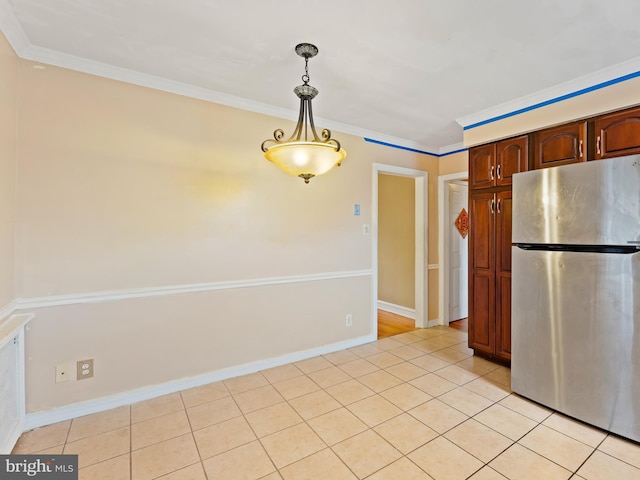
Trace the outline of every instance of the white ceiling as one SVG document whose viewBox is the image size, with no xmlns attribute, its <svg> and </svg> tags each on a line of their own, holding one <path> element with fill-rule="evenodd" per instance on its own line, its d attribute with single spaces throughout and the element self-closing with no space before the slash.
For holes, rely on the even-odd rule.
<svg viewBox="0 0 640 480">
<path fill-rule="evenodd" d="M 298 105 L 293 91 L 304 71 L 304 61 L 293 52 L 297 42 L 315 43 L 320 54 L 309 62 L 310 83 L 321 91 L 313 104 L 317 125 L 436 153 L 450 150 L 462 141 L 462 128 L 455 120 L 478 119 L 552 96 L 556 93 L 589 86 L 613 76 L 640 70 L 640 0 L 224 0 L 0 0 L 0 26 L 20 57 L 173 91 L 286 118 L 295 118 Z"/>
</svg>

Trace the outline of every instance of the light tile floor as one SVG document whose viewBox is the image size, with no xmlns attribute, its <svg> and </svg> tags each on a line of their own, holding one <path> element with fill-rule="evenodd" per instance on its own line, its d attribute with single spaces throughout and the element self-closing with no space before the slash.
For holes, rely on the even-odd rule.
<svg viewBox="0 0 640 480">
<path fill-rule="evenodd" d="M 22 434 L 13 453 L 79 453 L 80 480 L 189 480 L 260 479 L 279 480 L 330 479 L 410 480 L 414 479 L 535 480 L 574 479 L 597 480 L 640 480 L 640 446 L 543 408 L 510 392 L 510 370 L 472 355 L 466 346 L 467 334 L 444 326 L 397 335 L 369 344 L 52 425 Z"/>
</svg>

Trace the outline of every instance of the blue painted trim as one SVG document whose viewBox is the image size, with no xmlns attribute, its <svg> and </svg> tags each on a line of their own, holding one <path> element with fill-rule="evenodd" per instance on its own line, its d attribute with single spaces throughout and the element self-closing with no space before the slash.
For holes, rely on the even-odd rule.
<svg viewBox="0 0 640 480">
<path fill-rule="evenodd" d="M 629 74 L 588 87 L 560 96 L 519 109 L 512 112 L 494 117 L 463 127 L 464 131 L 471 129 L 517 115 L 546 106 L 589 93 L 619 83 L 638 77 L 640 77 L 640 71 Z"/>
<path fill-rule="evenodd" d="M 438 154 L 438 157 L 443 157 L 457 153 L 464 152 L 468 151 L 470 149 L 466 148 L 462 148 L 460 149 L 442 154 Z"/>
<path fill-rule="evenodd" d="M 389 147 L 394 148 L 400 149 L 422 154 L 433 156 L 438 158 L 450 155 L 456 153 L 467 151 L 469 149 L 465 148 L 443 154 L 434 153 L 407 147 L 377 140 L 365 137 L 363 139 L 367 142 L 373 143 Z"/>
<path fill-rule="evenodd" d="M 424 154 L 438 157 L 438 154 L 407 147 L 402 146 L 389 143 L 365 137 L 364 140 L 367 142 L 373 143 L 394 148 L 405 150 L 422 154 Z"/>
</svg>

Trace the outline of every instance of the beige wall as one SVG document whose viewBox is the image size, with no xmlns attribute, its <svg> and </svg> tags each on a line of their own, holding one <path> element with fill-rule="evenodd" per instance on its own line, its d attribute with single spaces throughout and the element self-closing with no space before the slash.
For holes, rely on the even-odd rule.
<svg viewBox="0 0 640 480">
<path fill-rule="evenodd" d="M 464 131 L 464 144 L 468 146 L 477 145 L 512 136 L 542 129 L 547 127 L 572 121 L 631 106 L 640 104 L 640 78 L 635 78 L 619 83 L 553 104 L 498 121 Z"/>
<path fill-rule="evenodd" d="M 463 172 L 468 172 L 468 150 L 464 150 L 464 151 L 444 156 L 439 158 L 439 175 L 446 175 L 454 173 Z"/>
<path fill-rule="evenodd" d="M 285 121 L 226 107 L 56 68 L 34 69 L 27 64 L 20 69 L 20 85 L 18 223 L 19 296 L 30 297 L 207 282 L 228 281 L 370 268 L 371 248 L 352 213 L 353 201 L 365 202 L 370 186 L 359 178 L 370 178 L 368 164 L 359 159 L 368 146 L 355 137 L 339 137 L 350 155 L 344 166 L 308 184 L 286 175 L 261 157 L 260 142 Z"/>
<path fill-rule="evenodd" d="M 366 335 L 371 332 L 371 277 L 360 277 L 215 291 L 36 309 L 36 318 L 31 322 L 26 344 L 27 370 L 27 412 L 38 412 L 79 402 L 135 391 L 141 388 L 159 385 L 240 366 Z M 56 384 L 54 380 L 54 366 L 59 363 L 70 362 L 92 357 L 95 361 L 95 378 Z M 353 315 L 353 327 L 345 329 L 345 312 Z"/>
<path fill-rule="evenodd" d="M 378 300 L 411 309 L 415 308 L 415 179 L 394 175 L 380 174 L 378 180 Z"/>
<path fill-rule="evenodd" d="M 111 395 L 375 334 L 372 289 L 372 238 L 362 235 L 362 223 L 371 223 L 372 174 L 374 162 L 429 171 L 429 223 L 437 224 L 437 158 L 369 143 L 360 138 L 334 132 L 349 154 L 343 166 L 306 184 L 283 173 L 263 158 L 258 146 L 279 126 L 291 132 L 292 122 L 58 68 L 34 69 L 30 62 L 20 61 L 18 76 L 19 113 L 18 118 L 17 245 L 16 295 L 33 304 L 36 315 L 27 334 L 27 412 L 36 412 Z M 96 377 L 79 382 L 54 383 L 54 365 L 94 357 Z M 203 292 L 142 297 L 151 290 L 204 284 Z M 428 309 L 437 309 L 437 284 Z M 429 259 L 438 258 L 436 242 L 429 248 Z M 353 327 L 345 328 L 345 314 L 353 314 Z M 361 204 L 361 217 L 353 216 L 353 204 Z"/>
<path fill-rule="evenodd" d="M 17 96 L 16 89 L 17 65 L 18 59 L 3 35 L 0 33 L 0 311 L 14 299 L 14 276 L 15 272 L 14 253 L 15 225 L 15 187 L 16 177 L 15 173 L 16 157 L 16 118 Z"/>
</svg>

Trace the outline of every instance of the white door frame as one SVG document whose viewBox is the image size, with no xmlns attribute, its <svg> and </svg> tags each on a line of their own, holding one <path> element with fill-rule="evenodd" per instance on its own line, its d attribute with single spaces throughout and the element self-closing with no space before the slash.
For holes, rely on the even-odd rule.
<svg viewBox="0 0 640 480">
<path fill-rule="evenodd" d="M 468 172 L 464 171 L 445 175 L 438 176 L 438 208 L 439 236 L 438 240 L 439 244 L 439 303 L 440 321 L 442 325 L 449 326 L 449 269 L 449 264 L 450 260 L 449 256 L 448 231 L 445 220 L 448 216 L 449 208 L 448 186 L 450 182 L 457 181 L 468 178 Z"/>
<path fill-rule="evenodd" d="M 388 174 L 414 178 L 415 182 L 415 324 L 416 328 L 425 328 L 429 326 L 428 315 L 428 271 L 427 267 L 428 251 L 428 172 L 385 164 L 373 163 L 373 170 L 372 230 L 373 268 L 373 331 L 377 332 L 378 284 L 378 174 Z"/>
</svg>

